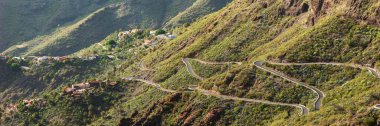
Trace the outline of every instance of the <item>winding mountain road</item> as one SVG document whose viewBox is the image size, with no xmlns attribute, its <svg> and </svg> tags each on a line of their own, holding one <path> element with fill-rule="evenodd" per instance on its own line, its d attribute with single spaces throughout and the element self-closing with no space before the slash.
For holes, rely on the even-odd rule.
<svg viewBox="0 0 380 126">
<path fill-rule="evenodd" d="M 300 115 L 304 115 L 308 114 L 309 110 L 304 105 L 298 104 L 290 104 L 286 103 L 274 102 L 264 100 L 260 100 L 244 98 L 235 97 L 231 96 L 223 95 L 207 90 L 202 89 L 198 87 L 194 89 L 192 88 L 188 88 L 191 90 L 199 92 L 204 95 L 217 97 L 218 98 L 225 100 L 243 101 L 247 102 L 256 103 L 260 103 L 272 105 L 278 105 L 283 106 L 296 107 L 300 109 L 301 109 Z M 158 89 L 165 92 L 171 93 L 175 93 L 180 92 L 174 90 L 162 88 L 160 85 L 151 81 L 142 79 L 137 79 L 129 77 L 128 80 L 133 80 L 142 82 L 147 84 L 150 86 L 156 87 Z"/>
<path fill-rule="evenodd" d="M 235 64 L 242 65 L 242 62 L 217 62 L 205 61 L 197 59 L 188 58 L 184 58 L 184 59 L 188 59 L 186 60 L 191 59 L 203 64 L 214 65 L 222 65 L 231 64 Z"/>
<path fill-rule="evenodd" d="M 195 73 L 191 66 L 191 64 L 189 62 L 189 58 L 182 58 L 182 60 L 185 64 L 187 68 L 187 71 L 194 77 L 199 80 L 204 80 L 204 78 Z"/>
<path fill-rule="evenodd" d="M 357 64 L 351 63 L 344 63 L 328 62 L 323 62 L 307 63 L 280 63 L 268 61 L 265 61 L 270 64 L 277 65 L 297 66 L 314 65 L 328 65 L 339 66 L 343 66 L 357 68 L 364 70 L 367 70 L 372 73 L 375 77 L 380 78 L 380 72 L 374 68 L 369 67 Z"/>
<path fill-rule="evenodd" d="M 317 94 L 317 98 L 315 102 L 314 107 L 315 110 L 319 110 L 320 109 L 322 105 L 322 101 L 325 96 L 325 95 L 322 91 L 317 88 L 313 86 L 311 86 L 299 81 L 296 79 L 290 77 L 273 69 L 263 66 L 264 61 L 257 61 L 253 63 L 253 65 L 260 69 L 261 69 L 275 75 L 299 85 L 309 89 L 313 91 L 313 92 Z"/>
<path fill-rule="evenodd" d="M 303 105 L 299 104 L 291 104 L 287 103 L 273 102 L 264 100 L 252 99 L 236 97 L 231 96 L 223 95 L 207 90 L 202 89 L 198 87 L 194 89 L 190 88 L 188 89 L 193 90 L 195 90 L 205 95 L 208 95 L 216 97 L 227 100 L 233 100 L 249 102 L 266 104 L 273 105 L 287 106 L 294 107 L 301 109 L 300 115 L 304 115 L 308 114 L 309 111 L 310 110 Z M 183 58 L 182 60 L 185 64 L 189 73 L 194 77 L 200 80 L 204 80 L 204 78 L 195 73 L 191 66 L 191 65 L 189 62 L 189 58 Z M 201 61 L 200 59 L 199 61 Z M 221 64 L 220 62 L 219 64 Z"/>
<path fill-rule="evenodd" d="M 265 100 L 261 100 L 245 98 L 236 97 L 224 95 L 218 94 L 214 92 L 208 91 L 210 90 L 205 90 L 198 87 L 194 90 L 196 90 L 201 93 L 205 95 L 213 96 L 221 99 L 228 100 L 242 101 L 254 103 L 259 103 L 271 105 L 275 105 L 286 106 L 299 108 L 301 110 L 300 115 L 307 115 L 309 113 L 309 109 L 304 106 L 305 105 L 297 104 L 291 104 L 287 103 L 273 102 Z"/>
</svg>

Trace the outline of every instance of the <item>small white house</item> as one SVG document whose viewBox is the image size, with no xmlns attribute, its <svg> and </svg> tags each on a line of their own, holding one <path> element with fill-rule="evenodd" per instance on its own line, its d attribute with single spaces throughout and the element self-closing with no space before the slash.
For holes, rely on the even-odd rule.
<svg viewBox="0 0 380 126">
<path fill-rule="evenodd" d="M 23 70 L 30 70 L 31 68 L 24 66 L 19 67 Z"/>
<path fill-rule="evenodd" d="M 175 39 L 177 37 L 171 34 L 170 34 L 166 36 L 170 39 Z"/>
<path fill-rule="evenodd" d="M 150 35 L 155 35 L 157 31 L 158 30 L 152 30 L 151 32 L 150 30 Z"/>
</svg>

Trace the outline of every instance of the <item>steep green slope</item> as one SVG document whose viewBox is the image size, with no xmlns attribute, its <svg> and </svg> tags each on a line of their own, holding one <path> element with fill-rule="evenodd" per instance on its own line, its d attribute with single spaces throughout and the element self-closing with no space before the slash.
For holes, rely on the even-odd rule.
<svg viewBox="0 0 380 126">
<path fill-rule="evenodd" d="M 11 55 L 66 55 L 77 51 L 105 38 L 109 34 L 119 29 L 142 28 L 155 28 L 160 26 L 172 17 L 192 4 L 192 1 L 168 1 L 164 0 L 158 1 L 152 1 L 147 0 L 143 1 L 126 1 L 120 4 L 111 5 L 100 9 L 96 11 L 84 18 L 72 24 L 59 28 L 55 32 L 34 39 L 12 47 L 5 51 L 4 54 Z"/>
<path fill-rule="evenodd" d="M 84 16 L 98 9 L 111 3 L 116 2 L 115 0 L 110 1 L 106 0 L 83 0 L 79 1 L 75 0 L 69 0 L 65 1 L 53 0 L 48 1 L 44 0 L 37 0 L 33 1 L 25 0 L 0 0 L 0 11 L 0 51 L 6 50 L 9 46 L 13 45 L 17 42 L 28 40 L 33 38 L 39 35 L 45 34 L 51 32 L 56 28 L 78 20 Z"/>
<path fill-rule="evenodd" d="M 198 0 L 194 2 L 193 5 L 188 8 L 182 12 L 180 13 L 165 24 L 165 27 L 173 27 L 182 25 L 186 23 L 190 23 L 194 20 L 198 18 L 208 14 L 212 12 L 216 11 L 226 6 L 231 0 Z"/>
<path fill-rule="evenodd" d="M 377 50 L 378 36 L 379 34 L 377 20 L 375 21 L 369 18 L 363 19 L 354 16 L 365 12 L 373 17 L 380 16 L 377 10 L 371 9 L 378 6 L 378 1 L 355 1 L 336 2 L 328 1 L 311 1 L 311 3 L 300 1 L 257 1 L 250 5 L 248 1 L 234 1 L 231 5 L 223 9 L 217 13 L 212 14 L 193 24 L 189 28 L 185 28 L 183 34 L 176 39 L 166 44 L 160 49 L 144 58 L 144 62 L 157 69 L 157 71 L 152 77 L 154 81 L 182 85 L 189 85 L 186 83 L 179 83 L 171 82 L 176 77 L 181 76 L 184 65 L 180 62 L 182 57 L 191 57 L 216 61 L 241 61 L 246 58 L 250 59 L 246 66 L 256 60 L 272 60 L 277 58 L 287 62 L 347 62 L 349 61 L 361 64 L 374 64 L 378 61 Z M 356 76 L 349 75 L 350 79 L 342 79 L 347 77 L 339 74 L 341 80 L 334 83 L 344 83 L 352 86 L 348 89 L 340 85 L 329 85 L 329 88 L 321 88 L 327 92 L 327 99 L 332 99 L 336 98 L 336 101 L 347 101 L 345 106 L 348 111 L 353 111 L 352 115 L 348 114 L 340 114 L 332 112 L 325 113 L 335 106 L 334 101 L 325 100 L 324 108 L 319 111 L 312 112 L 310 116 L 302 117 L 293 116 L 283 118 L 272 123 L 276 124 L 280 122 L 284 125 L 289 124 L 288 119 L 295 125 L 302 123 L 313 125 L 321 124 L 328 125 L 334 124 L 339 125 L 351 124 L 364 125 L 369 124 L 368 120 L 377 120 L 379 116 L 379 112 L 370 110 L 379 95 L 373 92 L 378 89 L 375 81 L 370 81 L 375 76 L 369 76 L 367 71 Z M 352 105 L 347 105 L 354 102 L 347 99 L 348 98 L 359 99 L 362 97 L 376 97 L 365 101 L 360 101 L 358 106 Z M 361 93 L 348 93 L 349 97 L 334 97 L 342 93 L 345 94 L 349 90 L 357 86 Z M 210 80 L 205 83 L 208 84 L 220 80 L 225 75 L 221 75 L 222 77 L 214 80 Z M 226 83 L 224 87 L 233 88 L 231 90 L 238 87 Z M 324 118 L 319 118 L 317 122 L 313 122 L 314 119 L 324 115 L 329 116 Z M 333 120 L 344 120 L 338 123 Z M 365 7 L 357 7 L 357 3 Z M 241 88 L 237 91 L 245 92 Z M 304 8 L 310 5 L 310 9 Z M 233 80 L 239 79 L 236 76 Z M 248 76 L 252 74 L 244 73 Z M 307 78 L 306 82 L 311 81 Z M 276 115 L 272 118 L 278 118 Z M 296 121 L 300 119 L 304 121 Z M 236 95 L 240 96 L 238 92 Z"/>
<path fill-rule="evenodd" d="M 135 92 L 101 89 L 96 91 L 99 95 L 91 93 L 85 95 L 79 105 L 64 104 L 76 101 L 66 97 L 62 103 L 53 91 L 46 91 L 46 99 L 53 102 L 45 110 L 31 111 L 23 111 L 14 118 L 20 123 L 28 123 L 37 124 L 34 115 L 45 115 L 37 119 L 48 120 L 42 123 L 61 124 L 66 121 L 70 121 L 79 125 L 89 124 L 94 125 L 277 125 L 376 125 L 380 120 L 380 111 L 372 107 L 380 102 L 380 89 L 379 80 L 374 73 L 366 69 L 355 69 L 348 66 L 324 65 L 318 64 L 302 66 L 263 64 L 282 73 L 281 77 L 270 72 L 266 72 L 253 66 L 253 62 L 260 60 L 277 62 L 326 63 L 353 63 L 378 69 L 379 60 L 378 47 L 380 32 L 377 18 L 380 14 L 377 8 L 380 4 L 377 0 L 362 1 L 350 0 L 346 1 L 320 0 L 235 0 L 217 12 L 206 16 L 193 23 L 188 27 L 183 27 L 173 30 L 180 34 L 176 39 L 169 41 L 162 41 L 158 47 L 146 47 L 141 44 L 143 39 L 152 39 L 148 37 L 137 37 L 130 40 L 116 42 L 116 47 L 106 50 L 102 50 L 94 45 L 89 49 L 77 54 L 112 54 L 127 58 L 119 63 L 109 64 L 109 68 L 115 67 L 110 73 L 98 76 L 105 78 L 112 78 L 134 77 L 159 83 L 160 87 L 144 86 L 138 86 L 146 83 L 135 81 L 128 81 L 126 87 L 132 88 Z M 243 62 L 243 65 L 235 65 L 230 67 L 201 65 L 191 61 L 195 71 L 205 79 L 194 78 L 181 59 L 186 57 L 217 62 Z M 299 116 L 299 108 L 247 102 L 235 99 L 209 96 L 217 94 L 241 98 L 274 101 L 284 103 L 305 105 L 309 109 L 309 113 Z M 313 109 L 317 95 L 304 85 L 310 85 L 321 90 L 325 95 L 320 109 Z M 108 107 L 95 109 L 88 106 L 93 104 L 93 98 L 109 98 L 108 101 L 101 101 Z M 195 86 L 208 90 L 209 94 L 188 88 Z M 293 78 L 306 83 L 302 84 L 287 81 L 283 78 Z M 115 32 L 102 42 L 116 40 Z M 161 88 L 179 91 L 176 93 L 163 92 Z M 60 113 L 66 113 L 76 115 L 70 117 Z M 151 69 L 143 71 L 142 66 Z M 84 113 L 75 113 L 78 110 Z M 56 110 L 60 112 L 53 113 Z"/>
</svg>

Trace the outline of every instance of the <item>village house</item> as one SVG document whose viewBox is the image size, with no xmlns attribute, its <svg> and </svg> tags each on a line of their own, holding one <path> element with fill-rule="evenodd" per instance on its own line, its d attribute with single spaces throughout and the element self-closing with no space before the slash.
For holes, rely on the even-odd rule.
<svg viewBox="0 0 380 126">
<path fill-rule="evenodd" d="M 52 57 L 52 59 L 58 61 L 59 59 L 59 57 Z"/>
<path fill-rule="evenodd" d="M 64 87 L 64 93 L 68 94 L 72 94 L 75 90 L 75 89 L 70 87 L 66 87 L 65 89 Z"/>
<path fill-rule="evenodd" d="M 158 30 L 152 30 L 151 32 L 150 30 L 150 35 L 155 35 L 157 31 Z"/>
<path fill-rule="evenodd" d="M 122 81 L 127 82 L 134 80 L 133 79 L 133 77 L 125 77 L 127 78 L 123 78 Z"/>
<path fill-rule="evenodd" d="M 84 83 L 74 84 L 70 87 L 68 87 L 64 88 L 64 93 L 66 94 L 70 94 L 75 97 L 77 97 L 83 94 L 86 90 L 90 88 L 97 87 L 99 86 L 101 82 L 99 81 L 91 81 L 87 83 Z"/>
<path fill-rule="evenodd" d="M 39 98 L 35 99 L 25 99 L 23 100 L 23 104 L 27 107 L 33 106 L 40 107 L 44 107 L 48 104 L 47 103 L 46 101 Z"/>
<path fill-rule="evenodd" d="M 46 62 L 50 59 L 49 58 L 48 56 L 44 56 L 42 57 L 38 57 L 36 60 L 37 64 L 42 64 L 40 63 Z"/>
<path fill-rule="evenodd" d="M 152 43 L 152 41 L 148 39 L 145 39 L 144 41 L 144 45 L 151 45 Z"/>
<path fill-rule="evenodd" d="M 17 111 L 18 104 L 14 103 L 15 104 L 6 104 L 5 107 L 5 111 L 3 111 L 7 114 L 9 114 L 13 112 Z"/>
<path fill-rule="evenodd" d="M 169 34 L 166 36 L 170 39 L 175 39 L 177 37 L 171 34 Z"/>
<path fill-rule="evenodd" d="M 68 60 L 69 58 L 65 56 L 61 57 L 60 58 L 59 56 L 58 61 L 63 62 Z"/>
<path fill-rule="evenodd" d="M 113 86 L 118 85 L 118 82 L 110 82 L 109 85 Z"/>
<path fill-rule="evenodd" d="M 24 58 L 20 57 L 12 57 L 12 59 L 20 60 L 24 60 Z"/>
<path fill-rule="evenodd" d="M 86 90 L 87 89 L 78 89 L 80 90 L 75 90 L 72 94 L 72 96 L 76 97 L 80 97 Z"/>
<path fill-rule="evenodd" d="M 132 29 L 131 32 L 133 34 L 135 34 L 139 32 L 143 32 L 142 31 L 141 29 Z"/>
<path fill-rule="evenodd" d="M 156 38 L 163 39 L 167 39 L 171 40 L 176 38 L 177 37 L 169 33 L 165 35 L 164 34 L 160 35 L 157 35 Z"/>
<path fill-rule="evenodd" d="M 85 89 L 90 88 L 90 84 L 86 83 L 80 83 L 78 84 L 73 84 L 72 87 L 74 89 L 78 89 L 76 90 L 81 89 Z"/>
<path fill-rule="evenodd" d="M 94 56 L 90 56 L 89 58 L 88 56 L 88 60 L 94 60 L 98 57 Z"/>
<path fill-rule="evenodd" d="M 112 55 L 108 55 L 106 56 L 110 59 L 115 59 L 116 57 Z"/>
<path fill-rule="evenodd" d="M 131 34 L 131 32 L 129 31 L 121 31 L 123 32 L 119 32 L 118 35 L 118 39 L 121 40 L 122 40 Z"/>
<path fill-rule="evenodd" d="M 156 38 L 163 39 L 170 39 L 165 35 L 157 35 Z"/>
<path fill-rule="evenodd" d="M 28 107 L 33 105 L 34 101 L 35 100 L 25 99 L 24 98 L 23 103 L 26 104 L 24 105 Z"/>
<path fill-rule="evenodd" d="M 23 70 L 30 70 L 32 68 L 24 66 L 23 66 L 19 67 Z"/>
</svg>

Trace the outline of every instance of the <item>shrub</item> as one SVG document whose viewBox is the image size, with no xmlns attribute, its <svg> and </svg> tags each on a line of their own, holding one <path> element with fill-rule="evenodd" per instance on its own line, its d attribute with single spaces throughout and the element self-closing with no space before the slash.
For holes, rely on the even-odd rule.
<svg viewBox="0 0 380 126">
<path fill-rule="evenodd" d="M 165 34 L 166 32 L 166 31 L 162 29 L 158 29 L 160 30 L 157 30 L 155 34 L 158 35 Z"/>
</svg>

